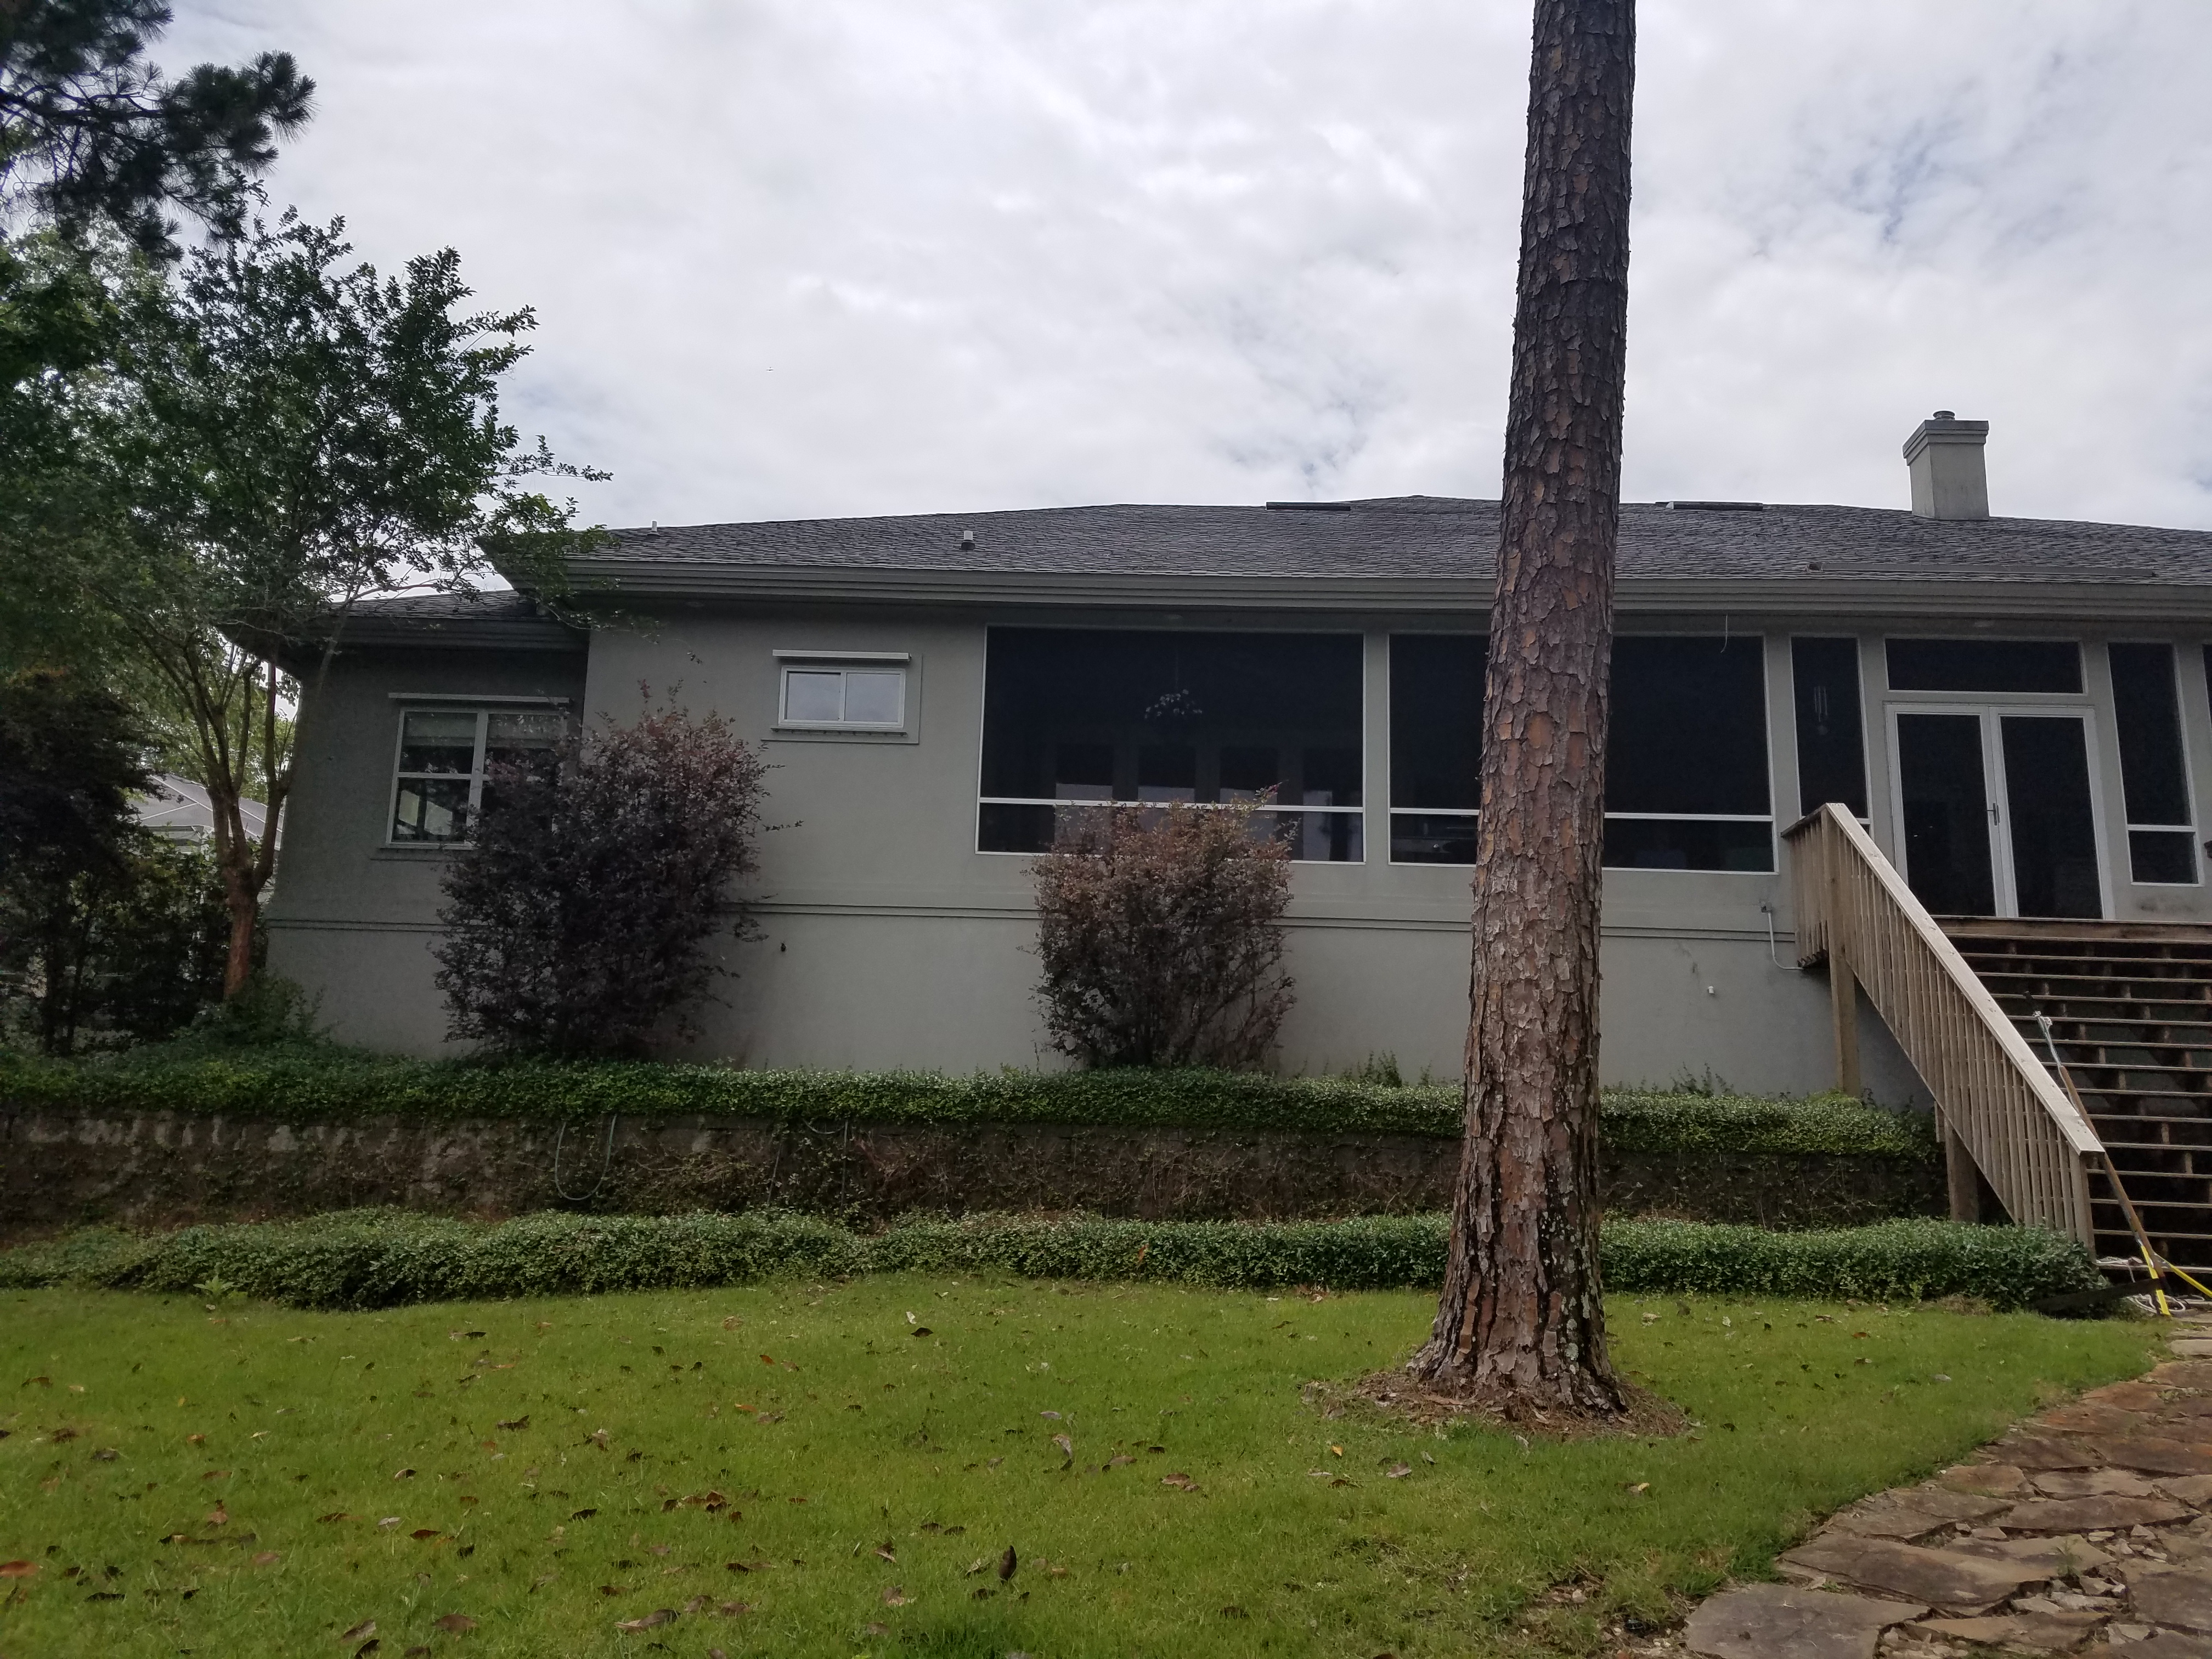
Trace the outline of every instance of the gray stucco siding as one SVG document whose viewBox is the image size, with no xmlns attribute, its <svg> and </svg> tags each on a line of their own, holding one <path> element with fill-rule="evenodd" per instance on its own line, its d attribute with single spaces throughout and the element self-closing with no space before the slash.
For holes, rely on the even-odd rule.
<svg viewBox="0 0 2212 1659">
<path fill-rule="evenodd" d="M 382 651 L 344 659 L 303 710 L 300 770 L 271 923 L 274 963 L 322 994 L 324 1015 L 346 1039 L 422 1053 L 441 1047 L 445 1021 L 428 978 L 441 854 L 385 848 L 399 692 L 572 696 L 588 720 L 635 718 L 642 682 L 653 699 L 721 715 L 764 745 L 771 769 L 760 873 L 750 885 L 763 937 L 723 947 L 736 975 L 699 1014 L 695 1057 L 770 1066 L 981 1067 L 1054 1064 L 1036 1000 L 1029 858 L 975 850 L 987 633 L 991 624 L 1281 629 L 1363 636 L 1365 860 L 1294 866 L 1287 951 L 1298 1000 L 1283 1035 L 1280 1064 L 1287 1071 L 1342 1072 L 1387 1054 L 1408 1074 L 1456 1075 L 1467 1012 L 1468 870 L 1389 863 L 1388 854 L 1388 636 L 1395 629 L 1481 631 L 1476 611 L 1162 612 L 1028 606 L 832 605 L 757 600 L 668 606 L 650 628 L 599 629 L 587 655 Z M 1608 1082 L 1656 1083 L 1711 1075 L 1741 1089 L 1797 1091 L 1825 1087 L 1832 1078 L 1826 981 L 1795 969 L 1785 851 L 1771 873 L 1614 869 L 1605 878 L 1601 1069 Z M 1627 610 L 1621 632 L 1728 633 L 1764 650 L 1770 782 L 1777 830 L 1796 817 L 1797 779 L 1789 641 L 1794 634 L 1859 636 L 1870 811 L 1875 841 L 1896 857 L 1887 708 L 1930 697 L 1887 692 L 1881 641 L 1887 631 L 1962 632 L 1961 623 Z M 908 730 L 871 738 L 778 731 L 779 651 L 905 653 L 910 675 Z M 2115 917 L 2212 921 L 2206 888 L 2138 888 L 2129 879 L 2117 739 L 2100 629 L 2066 630 L 2045 621 L 2016 631 L 2084 639 L 2084 692 L 2055 701 L 2091 716 L 2106 884 Z M 2199 833 L 2212 821 L 2212 727 L 2201 653 L 2194 635 L 2177 638 L 2184 727 Z M 1888 1101 L 1925 1097 L 1908 1066 L 1872 1021 L 1864 1059 L 1870 1088 Z M 2125 625 L 2112 638 L 2156 638 L 2159 631 Z M 2006 700 L 1956 696 L 1960 707 Z"/>
</svg>

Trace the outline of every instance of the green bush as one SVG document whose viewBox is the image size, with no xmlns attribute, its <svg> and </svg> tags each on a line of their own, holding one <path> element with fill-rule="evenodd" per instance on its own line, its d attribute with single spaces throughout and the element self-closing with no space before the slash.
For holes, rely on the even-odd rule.
<svg viewBox="0 0 2212 1659">
<path fill-rule="evenodd" d="M 1456 1085 L 1392 1086 L 1347 1078 L 1282 1078 L 1223 1071 L 1129 1069 L 1040 1073 L 1010 1070 L 963 1078 L 900 1072 L 762 1071 L 653 1062 L 501 1065 L 412 1060 L 307 1044 L 240 1053 L 147 1051 L 70 1065 L 0 1056 L 0 1097 L 15 1105 L 66 1110 L 173 1111 L 302 1121 L 332 1121 L 373 1114 L 444 1118 L 578 1118 L 711 1115 L 809 1122 L 937 1123 L 1058 1122 L 1234 1131 L 1267 1130 L 1458 1136 L 1462 1127 Z M 1937 1151 L 1926 1121 L 1838 1096 L 1788 1100 L 1618 1091 L 1605 1099 L 1601 1136 L 1619 1152 L 1831 1153 L 1933 1160 Z"/>
<path fill-rule="evenodd" d="M 143 1237 L 96 1230 L 0 1253 L 0 1289 L 71 1284 L 176 1293 L 215 1282 L 256 1297 L 313 1308 L 372 1308 L 422 1302 L 720 1285 L 791 1276 L 842 1278 L 871 1272 L 999 1273 L 1026 1277 L 1168 1281 L 1233 1289 L 1315 1284 L 1343 1290 L 1435 1286 L 1441 1279 L 1448 1224 L 1442 1216 L 1378 1217 L 1331 1222 L 1261 1224 L 992 1216 L 907 1221 L 872 1235 L 784 1211 L 618 1218 L 543 1212 L 499 1224 L 472 1223 L 394 1210 L 360 1210 L 299 1222 L 203 1226 Z M 2075 1242 L 2039 1230 L 1911 1220 L 1826 1232 L 1790 1233 L 1680 1222 L 1615 1221 L 1604 1229 L 1601 1272 L 1613 1291 L 1904 1300 L 1966 1294 L 2007 1310 L 2102 1282 L 2088 1255 Z"/>
</svg>

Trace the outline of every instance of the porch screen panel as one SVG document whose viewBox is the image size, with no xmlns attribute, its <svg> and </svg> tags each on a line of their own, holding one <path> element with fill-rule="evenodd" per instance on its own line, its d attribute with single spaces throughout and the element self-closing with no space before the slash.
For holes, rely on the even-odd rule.
<svg viewBox="0 0 2212 1659">
<path fill-rule="evenodd" d="M 1298 860 L 1356 862 L 1364 857 L 1362 640 L 1356 635 L 1170 632 L 993 628 L 988 633 L 978 846 L 984 852 L 1040 853 L 1095 825 L 1102 815 L 1088 803 L 1262 804 L 1256 827 L 1286 840 Z"/>
<path fill-rule="evenodd" d="M 1799 637 L 1791 641 L 1800 813 L 1810 813 L 1828 802 L 1838 803 L 1863 821 L 1869 817 L 1858 641 L 1849 637 L 1821 638 Z"/>
<path fill-rule="evenodd" d="M 2193 884 L 2197 881 L 2194 818 L 2187 781 L 2173 647 L 2166 643 L 2112 643 L 2106 647 L 2113 686 L 2132 879 L 2139 884 Z"/>
<path fill-rule="evenodd" d="M 1614 641 L 1611 722 L 1607 763 L 1605 864 L 1610 867 L 1767 872 L 1775 867 L 1771 791 L 1767 757 L 1764 641 L 1756 636 L 1631 636 Z"/>
<path fill-rule="evenodd" d="M 1470 865 L 1474 860 L 1479 805 L 1482 717 L 1487 637 L 1481 635 L 1396 635 L 1389 641 L 1390 859 L 1393 862 Z"/>
</svg>

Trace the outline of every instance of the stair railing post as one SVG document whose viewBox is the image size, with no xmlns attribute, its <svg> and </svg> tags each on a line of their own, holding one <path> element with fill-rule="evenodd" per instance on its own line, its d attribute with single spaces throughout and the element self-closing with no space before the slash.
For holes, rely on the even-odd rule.
<svg viewBox="0 0 2212 1659">
<path fill-rule="evenodd" d="M 1838 1092 L 1855 1097 L 1861 1093 L 1856 979 L 1850 964 L 1855 930 L 1846 925 L 1848 912 L 1843 866 L 1846 850 L 1828 817 L 1840 809 L 1832 804 L 1823 808 L 1820 837 L 1826 883 L 1827 954 Z"/>
<path fill-rule="evenodd" d="M 1965 1144 L 1939 1113 L 1947 1181 L 1949 1218 L 1955 1222 L 1978 1223 L 1981 1219 L 1981 1191 L 1978 1169 Z"/>
</svg>

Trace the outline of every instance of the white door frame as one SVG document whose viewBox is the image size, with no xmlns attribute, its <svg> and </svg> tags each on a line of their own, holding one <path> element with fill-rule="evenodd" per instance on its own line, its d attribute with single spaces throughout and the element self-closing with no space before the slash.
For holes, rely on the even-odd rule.
<svg viewBox="0 0 2212 1659">
<path fill-rule="evenodd" d="M 1910 884 L 1909 856 L 1904 820 L 1899 716 L 1935 714 L 1978 718 L 1980 721 L 1986 811 L 1991 816 L 1990 853 L 1996 914 L 2002 919 L 2020 918 L 2010 830 L 2011 805 L 2003 761 L 2000 720 L 2006 716 L 2075 719 L 2083 726 L 2087 785 L 2091 802 L 2101 919 L 2111 919 L 2114 912 L 2094 711 L 2078 703 L 2061 704 L 2026 702 L 1892 702 L 1887 703 L 1889 784 L 1894 844 Z"/>
</svg>

